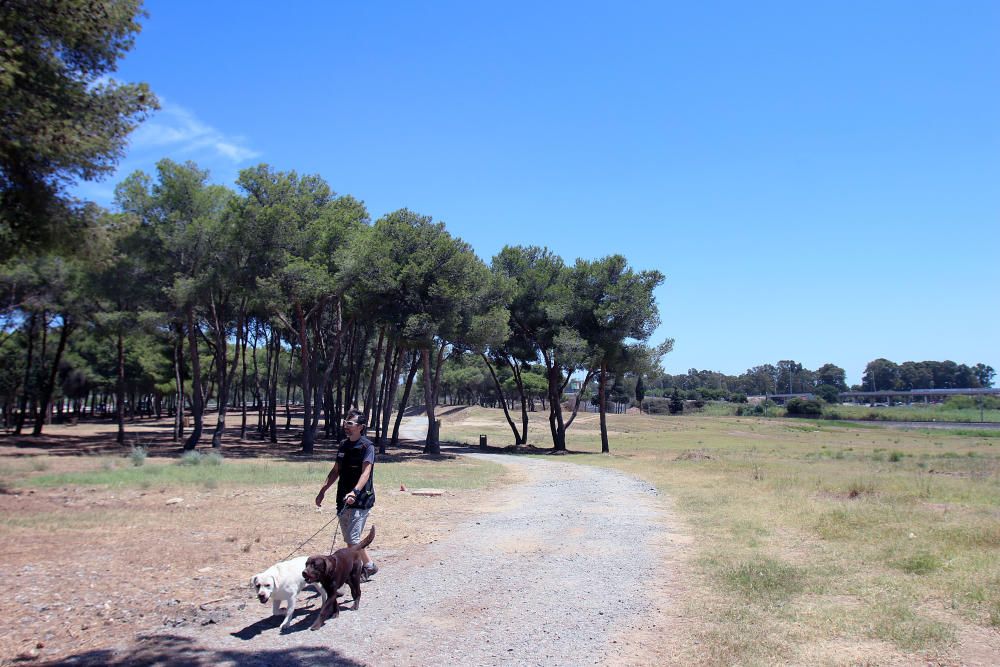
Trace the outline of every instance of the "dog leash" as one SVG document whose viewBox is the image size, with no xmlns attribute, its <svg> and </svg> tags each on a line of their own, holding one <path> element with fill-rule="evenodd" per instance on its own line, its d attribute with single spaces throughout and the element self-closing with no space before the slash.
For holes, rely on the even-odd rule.
<svg viewBox="0 0 1000 667">
<path fill-rule="evenodd" d="M 291 552 L 282 560 L 287 560 L 304 546 L 307 544 L 321 532 L 327 528 L 332 522 L 339 519 L 341 515 L 348 507 L 345 503 L 343 508 L 331 519 L 312 535 L 303 542 Z M 338 521 L 338 525 L 335 531 L 333 545 L 336 544 L 337 533 L 340 527 Z M 331 547 L 331 554 L 333 550 Z"/>
</svg>

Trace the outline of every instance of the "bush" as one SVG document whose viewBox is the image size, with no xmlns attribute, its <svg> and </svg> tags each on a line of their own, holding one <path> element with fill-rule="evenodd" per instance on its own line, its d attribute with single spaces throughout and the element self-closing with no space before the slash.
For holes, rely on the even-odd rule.
<svg viewBox="0 0 1000 667">
<path fill-rule="evenodd" d="M 669 401 L 669 410 L 670 414 L 679 414 L 683 412 L 684 408 L 684 404 L 682 398 L 681 398 L 677 389 L 675 389 Z"/>
<path fill-rule="evenodd" d="M 201 464 L 204 457 L 199 451 L 191 450 L 183 453 L 178 463 L 181 465 L 196 466 Z"/>
<path fill-rule="evenodd" d="M 751 405 L 740 405 L 736 407 L 736 416 L 762 416 L 768 411 L 773 411 L 777 404 L 770 400 L 767 400 L 762 402 Z"/>
<path fill-rule="evenodd" d="M 792 398 L 786 404 L 786 415 L 792 417 L 818 417 L 822 415 L 823 410 L 821 402 L 815 399 L 810 399 Z"/>
<path fill-rule="evenodd" d="M 979 409 L 981 401 L 983 409 L 996 409 L 1000 404 L 1000 399 L 994 396 L 971 396 L 960 395 L 956 396 L 951 396 L 946 399 L 943 406 L 948 409 Z"/>
<path fill-rule="evenodd" d="M 824 384 L 816 387 L 813 393 L 818 397 L 828 403 L 833 404 L 839 402 L 839 391 L 834 385 Z"/>
<path fill-rule="evenodd" d="M 648 414 L 666 414 L 670 413 L 670 399 L 651 397 L 646 397 L 642 403 L 642 410 Z"/>
<path fill-rule="evenodd" d="M 133 446 L 130 451 L 129 457 L 133 466 L 140 467 L 144 464 L 148 454 L 147 449 L 141 446 Z"/>
</svg>

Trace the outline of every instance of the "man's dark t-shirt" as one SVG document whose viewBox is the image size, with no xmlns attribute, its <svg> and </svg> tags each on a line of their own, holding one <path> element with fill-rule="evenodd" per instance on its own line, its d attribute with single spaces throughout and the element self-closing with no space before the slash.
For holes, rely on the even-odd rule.
<svg viewBox="0 0 1000 667">
<path fill-rule="evenodd" d="M 373 443 L 366 436 L 361 436 L 357 441 L 352 443 L 349 439 L 343 440 L 339 446 L 336 459 L 339 464 L 339 474 L 336 501 L 338 512 L 343 509 L 345 496 L 354 489 L 361 475 L 363 462 L 372 463 L 372 471 L 364 487 L 356 497 L 356 502 L 350 507 L 358 509 L 365 509 L 370 508 L 375 504 L 374 476 L 375 449 Z"/>
</svg>

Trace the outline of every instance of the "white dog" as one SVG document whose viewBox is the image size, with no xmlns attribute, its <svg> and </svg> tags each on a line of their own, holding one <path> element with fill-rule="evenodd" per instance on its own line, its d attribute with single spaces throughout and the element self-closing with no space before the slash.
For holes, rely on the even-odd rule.
<svg viewBox="0 0 1000 667">
<path fill-rule="evenodd" d="M 321 607 L 326 602 L 327 594 L 322 584 L 306 584 L 302 574 L 308 557 L 303 556 L 277 563 L 264 571 L 253 576 L 250 584 L 256 588 L 258 598 L 261 604 L 265 604 L 270 600 L 272 604 L 272 615 L 279 615 L 281 602 L 287 601 L 286 616 L 280 627 L 281 632 L 285 631 L 291 622 L 296 604 L 296 598 L 298 593 L 307 586 L 311 586 L 319 592 L 322 598 Z"/>
</svg>

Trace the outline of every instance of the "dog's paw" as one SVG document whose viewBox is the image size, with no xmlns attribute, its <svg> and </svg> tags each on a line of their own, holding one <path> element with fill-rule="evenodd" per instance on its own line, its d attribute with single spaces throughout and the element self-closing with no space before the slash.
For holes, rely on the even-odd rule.
<svg viewBox="0 0 1000 667">
<path fill-rule="evenodd" d="M 311 627 L 310 625 L 310 630 L 313 631 L 320 629 L 322 627 L 322 623 L 314 623 Z"/>
</svg>

